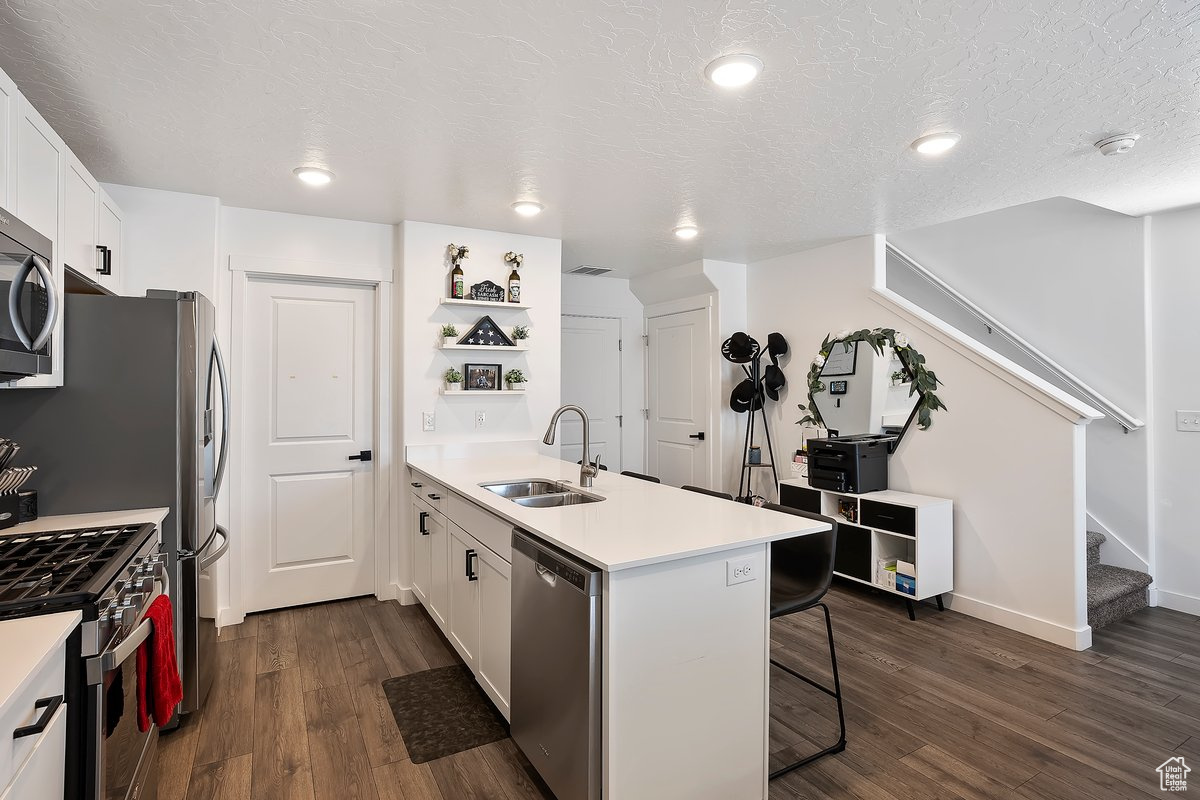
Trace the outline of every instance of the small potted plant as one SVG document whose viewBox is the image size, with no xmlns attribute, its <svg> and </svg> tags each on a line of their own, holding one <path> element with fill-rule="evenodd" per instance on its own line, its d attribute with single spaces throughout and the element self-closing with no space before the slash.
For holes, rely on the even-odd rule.
<svg viewBox="0 0 1200 800">
<path fill-rule="evenodd" d="M 524 390 L 527 379 L 523 372 L 518 369 L 510 369 L 505 375 L 505 380 L 509 390 L 516 391 Z"/>
<path fill-rule="evenodd" d="M 530 334 L 528 326 L 524 325 L 515 325 L 512 330 L 512 339 L 516 342 L 523 342 L 529 338 Z"/>
<path fill-rule="evenodd" d="M 441 326 L 441 333 L 443 346 L 453 345 L 457 343 L 459 333 L 455 325 L 451 324 L 446 324 Z"/>
<path fill-rule="evenodd" d="M 462 387 L 463 375 L 460 371 L 453 367 L 446 369 L 443 375 L 446 391 L 451 392 L 461 391 Z"/>
</svg>

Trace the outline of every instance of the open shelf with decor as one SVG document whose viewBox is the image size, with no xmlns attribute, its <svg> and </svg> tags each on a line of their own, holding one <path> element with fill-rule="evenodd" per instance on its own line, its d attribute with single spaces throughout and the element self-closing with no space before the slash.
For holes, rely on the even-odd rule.
<svg viewBox="0 0 1200 800">
<path fill-rule="evenodd" d="M 512 346 L 492 345 L 466 345 L 458 344 L 448 345 L 444 344 L 439 346 L 440 350 L 475 351 L 504 352 L 524 352 L 529 350 L 529 346 L 524 346 L 516 345 Z"/>
<path fill-rule="evenodd" d="M 466 299 L 448 298 L 443 297 L 439 300 L 442 305 L 476 307 L 480 307 L 497 309 L 526 310 L 530 309 L 531 305 L 520 303 L 512 303 L 504 301 L 490 301 Z"/>
<path fill-rule="evenodd" d="M 524 390 L 448 390 L 443 386 L 440 390 L 441 395 L 448 397 L 468 397 L 475 398 L 493 396 L 523 396 L 528 393 Z"/>
</svg>

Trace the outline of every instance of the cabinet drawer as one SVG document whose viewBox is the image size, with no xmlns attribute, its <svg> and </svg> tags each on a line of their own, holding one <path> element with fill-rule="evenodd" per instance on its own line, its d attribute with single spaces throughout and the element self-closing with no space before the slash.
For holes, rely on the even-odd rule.
<svg viewBox="0 0 1200 800">
<path fill-rule="evenodd" d="M 45 709 L 34 707 L 39 699 L 64 696 L 65 682 L 66 644 L 62 643 L 55 649 L 37 675 L 13 697 L 0 717 L 0 787 L 8 785 L 32 751 L 41 736 L 32 735 L 14 739 L 12 734 L 16 729 L 32 725 L 42 717 Z M 59 710 L 65 709 L 65 703 Z"/>
<path fill-rule="evenodd" d="M 862 525 L 887 531 L 916 537 L 916 512 L 914 508 L 868 500 L 864 498 L 860 503 L 860 521 Z"/>
<path fill-rule="evenodd" d="M 838 573 L 869 582 L 872 576 L 872 535 L 870 530 L 843 523 L 838 526 L 834 571 Z"/>
<path fill-rule="evenodd" d="M 410 473 L 410 488 L 413 494 L 429 504 L 436 510 L 442 514 L 446 514 L 446 499 L 450 494 L 444 486 L 417 473 Z"/>
<path fill-rule="evenodd" d="M 30 751 L 27 758 L 0 795 L 0 800 L 30 800 L 34 798 L 62 798 L 65 790 L 66 754 L 66 724 L 67 708 L 65 704 L 58 708 L 40 735 L 28 737 Z"/>
<path fill-rule="evenodd" d="M 817 514 L 821 514 L 821 493 L 815 490 L 788 484 L 780 484 L 780 504 L 789 507 Z"/>
<path fill-rule="evenodd" d="M 512 525 L 505 521 L 483 510 L 471 502 L 455 494 L 451 494 L 448 499 L 448 506 L 445 512 L 449 519 L 507 562 L 511 563 L 511 547 Z"/>
</svg>

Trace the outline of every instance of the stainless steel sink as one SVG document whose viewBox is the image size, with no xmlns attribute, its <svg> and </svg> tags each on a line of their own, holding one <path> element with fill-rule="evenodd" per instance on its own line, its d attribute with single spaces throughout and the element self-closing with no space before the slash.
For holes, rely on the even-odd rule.
<svg viewBox="0 0 1200 800">
<path fill-rule="evenodd" d="M 556 507 L 592 503 L 601 501 L 606 498 L 575 491 L 568 492 L 513 498 L 513 502 L 526 507 L 539 508 Z"/>
<path fill-rule="evenodd" d="M 558 493 L 569 491 L 569 487 L 564 483 L 547 479 L 522 479 L 517 481 L 498 482 L 481 484 L 481 487 L 507 498 L 511 499 Z"/>
<path fill-rule="evenodd" d="M 592 503 L 602 501 L 604 497 L 581 491 L 564 481 L 556 481 L 548 479 L 520 479 L 522 480 L 484 483 L 479 486 L 523 506 L 538 508 L 556 507 Z"/>
</svg>

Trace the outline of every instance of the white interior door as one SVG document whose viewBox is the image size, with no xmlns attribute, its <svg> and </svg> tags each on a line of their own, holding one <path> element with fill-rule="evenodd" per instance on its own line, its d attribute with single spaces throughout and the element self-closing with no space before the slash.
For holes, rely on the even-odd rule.
<svg viewBox="0 0 1200 800">
<path fill-rule="evenodd" d="M 315 281 L 253 279 L 249 282 L 245 311 L 244 372 L 242 380 L 246 465 L 244 472 L 245 543 L 244 592 L 246 611 L 257 611 L 372 593 L 374 588 L 374 486 L 372 461 L 350 459 L 374 448 L 375 384 L 375 289 Z"/>
<path fill-rule="evenodd" d="M 562 402 L 582 406 L 589 415 L 591 459 L 595 460 L 599 456 L 610 471 L 622 470 L 621 435 L 621 356 L 620 319 L 610 318 L 562 315 L 561 362 Z M 560 418 L 561 458 L 578 462 L 582 457 L 582 421 L 573 413 Z"/>
<path fill-rule="evenodd" d="M 708 430 L 712 400 L 708 371 L 714 354 L 709 349 L 708 310 L 699 309 L 650 318 L 648 322 L 649 337 L 647 375 L 649 415 L 647 471 L 667 484 L 708 486 L 709 481 L 709 458 L 710 438 L 716 432 Z"/>
</svg>

